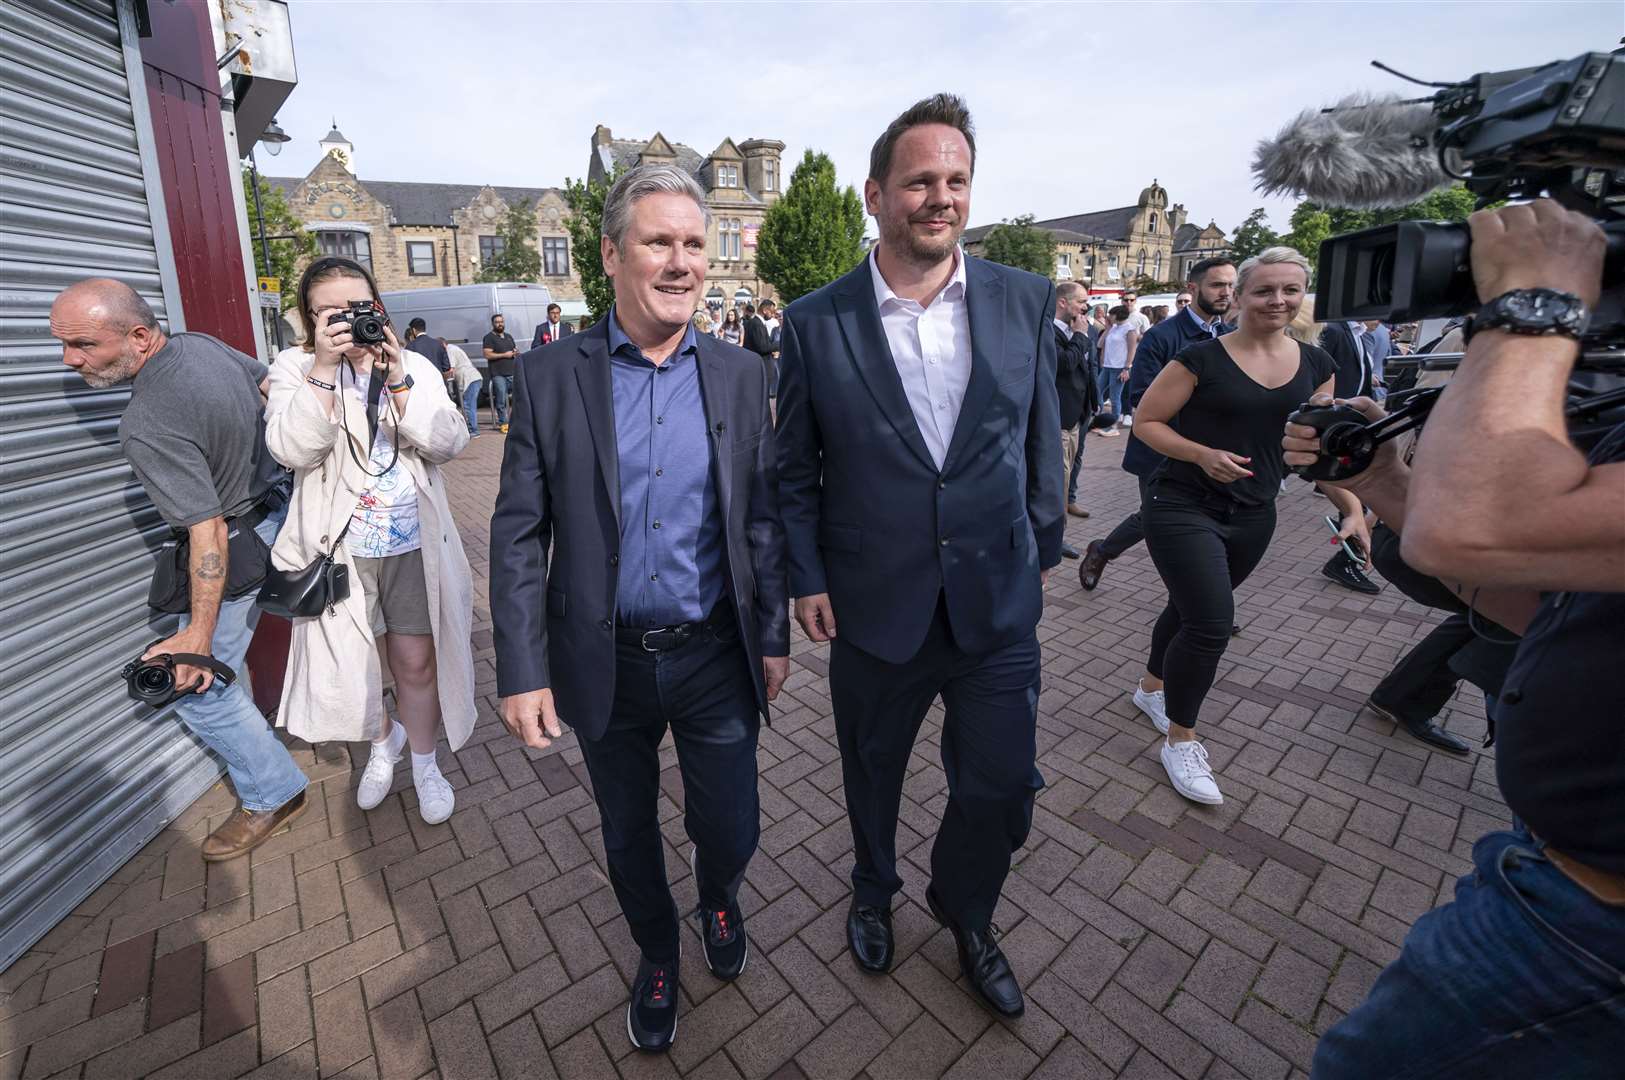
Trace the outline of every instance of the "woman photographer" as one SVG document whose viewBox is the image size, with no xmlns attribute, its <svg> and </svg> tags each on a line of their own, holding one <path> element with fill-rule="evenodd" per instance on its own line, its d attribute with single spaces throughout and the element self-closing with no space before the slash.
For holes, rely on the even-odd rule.
<svg viewBox="0 0 1625 1080">
<path fill-rule="evenodd" d="M 1160 756 L 1175 790 L 1192 801 L 1217 805 L 1223 801 L 1194 726 L 1232 632 L 1235 590 L 1265 554 L 1276 525 L 1275 502 L 1285 470 L 1280 432 L 1288 416 L 1317 392 L 1332 393 L 1336 361 L 1322 349 L 1289 336 L 1288 332 L 1303 303 L 1310 273 L 1307 259 L 1288 247 L 1273 247 L 1244 262 L 1238 270 L 1237 302 L 1243 314 L 1236 332 L 1187 347 L 1159 372 L 1141 399 L 1134 434 L 1167 459 L 1153 475 L 1143 511 L 1147 546 L 1168 591 L 1168 601 L 1155 626 L 1146 671 L 1133 700 L 1166 738 Z M 1363 507 L 1348 491 L 1323 488 L 1344 515 L 1343 537 L 1355 536 L 1370 551 Z"/>
<path fill-rule="evenodd" d="M 453 813 L 454 795 L 436 762 L 435 743 L 442 722 L 453 751 L 467 741 L 475 722 L 471 642 L 472 580 L 439 467 L 468 445 L 468 424 L 441 388 L 441 374 L 420 354 L 403 350 L 386 321 L 381 343 L 358 344 L 347 317 L 358 302 L 384 310 L 370 273 L 349 259 L 326 257 L 311 263 L 297 289 L 305 344 L 279 353 L 271 368 L 266 437 L 269 452 L 296 475 L 287 523 L 272 550 L 276 568 L 294 572 L 329 554 L 348 571 L 349 595 L 318 616 L 294 619 L 280 719 L 292 734 L 309 741 L 371 739 L 371 754 L 356 795 L 359 806 L 370 810 L 387 797 L 404 744 L 410 742 L 417 799 L 424 822 L 441 823 Z M 379 638 L 393 677 L 399 722 L 392 722 L 383 705 Z"/>
</svg>

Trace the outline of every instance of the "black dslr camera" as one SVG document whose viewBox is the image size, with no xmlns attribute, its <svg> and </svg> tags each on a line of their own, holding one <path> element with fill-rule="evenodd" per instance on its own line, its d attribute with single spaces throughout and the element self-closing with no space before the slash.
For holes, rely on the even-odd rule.
<svg viewBox="0 0 1625 1080">
<path fill-rule="evenodd" d="M 347 309 L 333 313 L 329 319 L 329 325 L 342 322 L 349 323 L 353 343 L 360 345 L 376 345 L 385 342 L 385 328 L 388 323 L 387 315 L 373 301 L 356 301 L 351 303 Z"/>
<path fill-rule="evenodd" d="M 191 688 L 176 688 L 175 665 L 179 663 L 199 667 L 207 667 L 212 671 L 216 680 L 229 687 L 235 680 L 235 672 L 211 656 L 195 654 L 160 654 L 144 660 L 139 658 L 128 663 L 121 671 L 121 676 L 126 680 L 128 696 L 133 700 L 160 709 L 186 694 L 193 692 Z"/>
<path fill-rule="evenodd" d="M 1607 235 L 1602 296 L 1591 316 L 1585 339 L 1588 348 L 1625 344 L 1625 49 L 1612 54 L 1592 53 L 1538 67 L 1482 74 L 1445 86 L 1430 99 L 1436 126 L 1431 140 L 1444 174 L 1461 178 L 1483 207 L 1505 199 L 1531 199 L 1545 192 L 1568 208 L 1594 217 Z M 1472 278 L 1467 225 L 1408 221 L 1329 238 L 1321 247 L 1314 316 L 1320 322 L 1373 319 L 1404 321 L 1469 314 L 1480 306 Z"/>
</svg>

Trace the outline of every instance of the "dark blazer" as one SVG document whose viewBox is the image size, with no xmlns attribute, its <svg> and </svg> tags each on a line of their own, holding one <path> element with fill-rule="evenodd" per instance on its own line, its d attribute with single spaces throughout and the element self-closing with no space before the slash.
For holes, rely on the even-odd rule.
<svg viewBox="0 0 1625 1080">
<path fill-rule="evenodd" d="M 1343 321 L 1333 321 L 1324 326 L 1319 341 L 1320 347 L 1330 353 L 1336 362 L 1334 393 L 1336 397 L 1347 398 L 1371 393 L 1370 371 L 1360 341 Z"/>
<path fill-rule="evenodd" d="M 764 357 L 770 355 L 778 349 L 773 343 L 771 333 L 760 315 L 753 315 L 747 319 L 744 326 L 743 343 L 745 348 Z"/>
<path fill-rule="evenodd" d="M 1053 318 L 1055 298 L 1053 283 L 1028 273 L 969 257 L 965 264 L 973 365 L 943 469 L 935 467 L 907 400 L 883 331 L 868 259 L 839 280 L 791 304 L 784 315 L 778 404 L 779 502 L 788 538 L 791 594 L 798 597 L 829 593 L 841 638 L 888 663 L 902 663 L 918 653 L 943 593 L 956 646 L 968 653 L 988 652 L 1033 634 L 1043 606 L 1039 570 L 1058 564 L 1064 526 Z"/>
<path fill-rule="evenodd" d="M 1061 430 L 1067 430 L 1077 425 L 1084 416 L 1092 416 L 1098 404 L 1098 388 L 1093 374 L 1092 347 L 1086 332 L 1078 332 L 1069 337 L 1052 324 L 1054 334 L 1057 359 L 1056 385 Z"/>
<path fill-rule="evenodd" d="M 452 366 L 448 351 L 437 338 L 424 332 L 409 342 L 405 343 L 404 348 L 418 353 L 428 359 L 444 374 L 451 371 Z"/>
<path fill-rule="evenodd" d="M 531 348 L 534 349 L 551 342 L 542 340 L 549 326 L 548 322 L 544 321 L 538 324 L 533 334 Z M 560 340 L 575 333 L 568 321 L 561 318 L 559 325 L 560 332 L 558 336 Z"/>
<path fill-rule="evenodd" d="M 1182 311 L 1150 328 L 1142 338 L 1136 350 L 1127 391 L 1129 405 L 1136 408 L 1154 378 L 1170 360 L 1186 347 L 1210 338 Z M 1137 476 L 1148 477 L 1163 461 L 1164 457 L 1136 438 L 1131 426 L 1129 440 L 1125 447 L 1122 468 Z M 1221 325 L 1220 334 L 1229 333 L 1229 327 Z M 1173 425 L 1177 429 L 1177 416 Z"/>
<path fill-rule="evenodd" d="M 513 410 L 491 529 L 490 596 L 499 694 L 504 696 L 551 687 L 560 718 L 589 740 L 601 738 L 609 719 L 615 684 L 615 625 L 621 531 L 618 463 L 606 319 L 573 338 L 524 353 L 518 360 Z M 724 523 L 728 595 L 734 604 L 761 711 L 768 713 L 761 657 L 788 655 L 789 634 L 783 529 L 779 518 L 773 429 L 763 365 L 756 356 L 706 335 L 697 335 L 701 391 L 711 439 L 711 473 Z"/>
</svg>

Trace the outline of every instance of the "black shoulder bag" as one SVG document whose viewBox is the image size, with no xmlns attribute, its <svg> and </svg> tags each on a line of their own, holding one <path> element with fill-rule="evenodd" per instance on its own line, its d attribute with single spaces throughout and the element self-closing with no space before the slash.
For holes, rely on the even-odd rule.
<svg viewBox="0 0 1625 1080">
<path fill-rule="evenodd" d="M 354 516 L 353 511 L 330 548 L 303 569 L 286 572 L 272 565 L 268 569 L 256 603 L 264 611 L 290 619 L 314 617 L 344 601 L 349 595 L 348 568 L 335 560 L 336 551 L 348 532 Z M 356 453 L 347 424 L 343 398 L 338 401 L 345 437 L 345 444 L 356 464 L 370 477 L 380 478 L 394 468 L 399 456 L 399 430 L 397 425 L 390 463 L 378 473 L 371 472 Z M 367 397 L 367 412 L 371 439 L 376 439 L 379 400 L 384 384 L 384 372 L 374 366 Z M 340 369 L 341 384 L 343 372 L 350 367 L 345 363 Z"/>
</svg>

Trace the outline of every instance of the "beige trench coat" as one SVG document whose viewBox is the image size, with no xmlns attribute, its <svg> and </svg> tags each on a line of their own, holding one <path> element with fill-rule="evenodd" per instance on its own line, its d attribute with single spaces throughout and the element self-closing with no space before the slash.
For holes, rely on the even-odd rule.
<svg viewBox="0 0 1625 1080">
<path fill-rule="evenodd" d="M 444 392 L 440 372 L 420 354 L 403 350 L 404 364 L 415 385 L 402 416 L 387 407 L 380 411 L 380 429 L 392 437 L 398 424 L 401 466 L 410 472 L 418 488 L 423 560 L 444 731 L 453 751 L 471 735 L 476 715 L 472 651 L 472 574 L 453 518 L 439 465 L 455 457 L 470 441 L 465 420 Z M 271 551 L 274 565 L 285 570 L 302 569 L 331 547 L 371 481 L 346 449 L 344 429 L 336 410 L 330 416 L 306 378 L 315 356 L 295 347 L 280 352 L 271 367 L 265 442 L 274 459 L 295 471 L 295 483 L 286 521 Z M 350 569 L 348 599 L 320 616 L 295 620 L 278 723 L 308 742 L 370 740 L 381 736 L 384 720 L 381 663 L 367 616 L 368 604 L 346 546 L 340 543 L 335 558 Z M 357 455 L 366 462 L 366 411 L 347 392 L 338 394 Z"/>
</svg>

